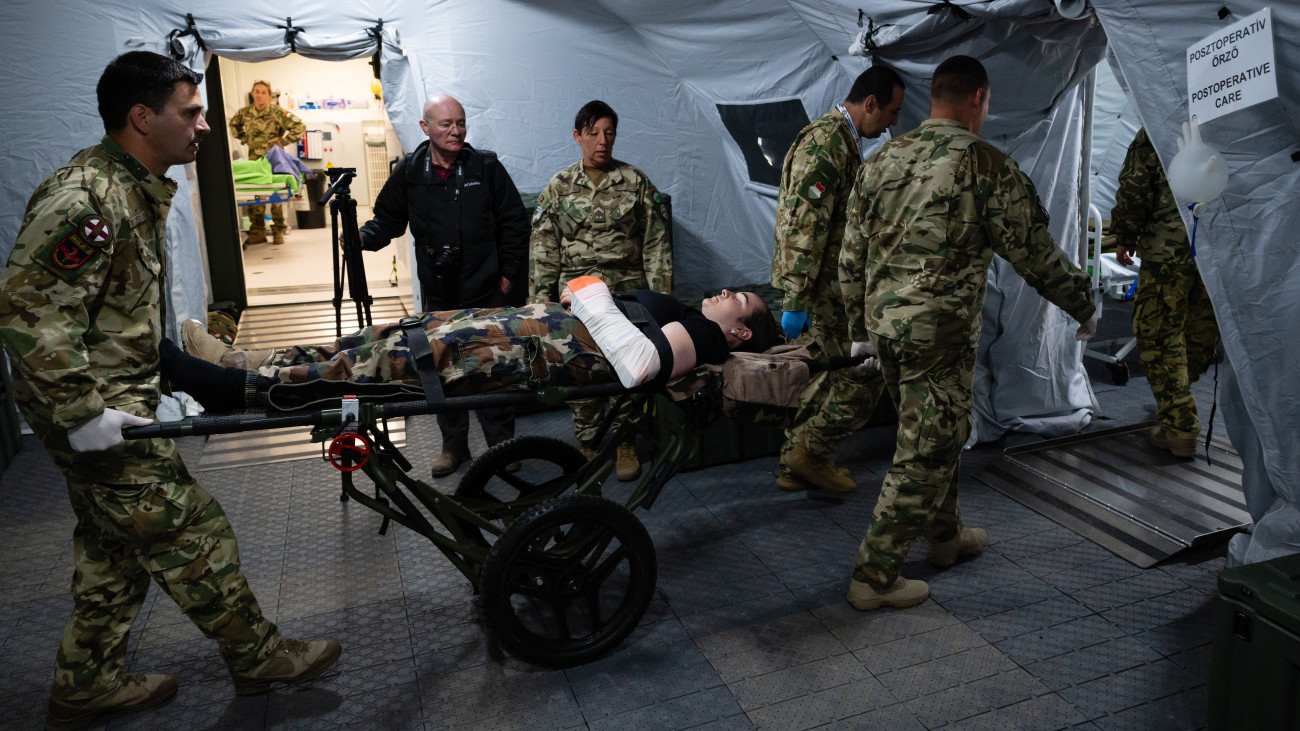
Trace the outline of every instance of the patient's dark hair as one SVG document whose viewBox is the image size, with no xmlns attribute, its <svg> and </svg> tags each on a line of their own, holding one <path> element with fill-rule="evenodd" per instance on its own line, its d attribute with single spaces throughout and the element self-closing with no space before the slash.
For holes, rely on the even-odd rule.
<svg viewBox="0 0 1300 731">
<path fill-rule="evenodd" d="M 736 350 L 747 352 L 761 353 L 783 341 L 776 322 L 765 302 L 756 296 L 760 306 L 743 321 L 746 327 L 750 329 L 752 335 L 748 340 L 742 341 Z"/>
</svg>

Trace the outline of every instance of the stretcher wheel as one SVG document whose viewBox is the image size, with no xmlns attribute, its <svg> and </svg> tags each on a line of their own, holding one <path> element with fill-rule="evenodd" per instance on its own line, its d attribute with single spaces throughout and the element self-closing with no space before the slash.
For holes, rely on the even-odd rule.
<svg viewBox="0 0 1300 731">
<path fill-rule="evenodd" d="M 1130 369 L 1127 363 L 1121 362 L 1106 364 L 1114 384 L 1119 385 L 1125 385 L 1128 381 L 1130 377 Z"/>
<path fill-rule="evenodd" d="M 472 463 L 458 485 L 454 495 L 485 517 L 507 523 L 517 514 L 536 504 L 536 499 L 516 507 L 514 503 L 526 497 L 541 499 L 549 495 L 558 496 L 571 486 L 573 476 L 587 461 L 578 448 L 556 438 L 529 435 L 508 440 L 491 447 Z M 470 537 L 483 546 L 489 545 L 489 536 L 470 523 L 459 521 Z M 519 471 L 511 473 L 505 469 L 516 461 L 520 463 Z"/>
<path fill-rule="evenodd" d="M 480 584 L 480 601 L 490 628 L 506 650 L 517 657 L 536 664 L 565 667 L 587 662 L 608 653 L 635 629 L 654 595 L 657 568 L 654 546 L 645 528 L 627 508 L 601 497 L 574 494 L 548 501 L 521 515 L 495 543 L 485 563 Z"/>
</svg>

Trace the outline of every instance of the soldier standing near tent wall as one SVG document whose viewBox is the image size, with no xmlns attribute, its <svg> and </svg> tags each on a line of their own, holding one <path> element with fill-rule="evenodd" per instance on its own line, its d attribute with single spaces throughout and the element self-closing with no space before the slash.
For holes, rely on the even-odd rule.
<svg viewBox="0 0 1300 731">
<path fill-rule="evenodd" d="M 243 107 L 230 119 L 229 127 L 233 136 L 248 147 L 250 161 L 260 159 L 274 146 L 284 147 L 296 144 L 306 131 L 306 127 L 300 119 L 271 101 L 271 88 L 268 82 L 259 80 L 254 82 L 252 90 L 253 104 Z M 249 206 L 250 227 L 246 244 L 266 243 L 265 222 L 265 205 Z M 272 226 L 273 244 L 284 244 L 286 230 L 282 204 L 271 204 L 273 221 Z"/>
<path fill-rule="evenodd" d="M 842 290 L 855 340 L 871 339 L 899 419 L 894 458 L 857 556 L 847 601 L 859 610 L 913 606 L 930 595 L 925 582 L 901 578 L 901 568 L 912 544 L 923 535 L 930 542 L 926 560 L 937 567 L 951 566 L 959 557 L 979 553 L 987 542 L 986 531 L 963 527 L 957 501 L 959 459 L 970 430 L 973 378 L 988 269 L 993 253 L 1001 255 L 1038 292 L 1082 323 L 1075 338 L 1086 341 L 1096 333 L 1096 319 L 1088 275 L 1072 264 L 1047 231 L 1048 217 L 1029 179 L 1012 159 L 977 136 L 988 114 L 990 84 L 982 63 L 967 56 L 955 56 L 938 65 L 931 83 L 931 117 L 914 130 L 885 144 L 861 169 L 848 205 L 848 222 L 840 261 Z"/>
<path fill-rule="evenodd" d="M 189 474 L 170 439 L 123 441 L 121 427 L 151 423 L 160 399 L 159 351 L 164 325 L 166 254 L 163 231 L 177 184 L 164 176 L 170 166 L 193 162 L 201 140 L 208 130 L 197 85 L 203 77 L 165 56 L 132 51 L 111 62 L 97 84 L 98 107 L 108 134 L 46 180 L 32 196 L 8 264 L 0 276 L 0 337 L 15 369 L 14 395 L 21 412 L 67 480 L 69 497 L 77 522 L 73 532 L 73 610 L 56 657 L 47 729 L 81 728 L 102 715 L 140 710 L 165 702 L 177 692 L 176 676 L 123 673 L 130 631 L 153 579 L 204 635 L 216 641 L 240 694 L 263 693 L 276 681 L 299 682 L 321 675 L 340 655 L 339 642 L 286 640 L 262 613 L 242 573 L 235 535 L 221 506 Z"/>
<path fill-rule="evenodd" d="M 1181 457 L 1194 457 L 1200 429 L 1195 399 L 1189 388 L 1213 362 L 1219 333 L 1212 305 L 1193 258 L 1185 226 L 1153 145 L 1144 129 L 1139 130 L 1126 155 L 1112 212 L 1110 234 L 1117 247 L 1117 262 L 1129 266 L 1135 251 L 1142 261 L 1133 317 L 1133 330 L 1150 386 L 1157 402 L 1159 426 L 1150 433 L 1150 444 Z"/>
<path fill-rule="evenodd" d="M 814 357 L 848 356 L 851 352 L 849 330 L 839 286 L 838 265 L 844 229 L 846 204 L 864 152 L 863 138 L 875 139 L 896 122 L 903 101 L 904 85 L 900 75 L 885 66 L 874 66 L 857 77 L 846 100 L 800 131 L 784 161 L 777 207 L 776 239 L 772 259 L 772 284 L 784 292 L 782 325 L 788 339 L 806 346 Z M 866 425 L 884 388 L 878 370 L 840 369 L 817 374 L 801 396 L 794 422 L 781 451 L 778 487 L 787 491 L 821 488 L 839 492 L 851 491 L 855 486 L 847 470 L 834 466 L 833 453 L 839 442 Z"/>
<path fill-rule="evenodd" d="M 671 295 L 673 261 L 666 211 L 655 187 L 642 171 L 612 157 L 618 122 L 617 114 L 605 102 L 594 100 L 581 107 L 575 118 L 573 137 L 582 150 L 582 159 L 556 174 L 538 197 L 530 245 L 530 303 L 557 301 L 560 284 L 581 276 L 597 276 L 616 292 L 645 288 Z M 591 456 L 597 429 L 609 402 L 605 399 L 570 401 L 577 437 L 585 453 Z M 618 446 L 616 472 L 620 480 L 634 480 L 640 475 L 641 467 L 633 441 Z M 619 423 L 632 416 L 628 409 L 619 414 Z"/>
</svg>

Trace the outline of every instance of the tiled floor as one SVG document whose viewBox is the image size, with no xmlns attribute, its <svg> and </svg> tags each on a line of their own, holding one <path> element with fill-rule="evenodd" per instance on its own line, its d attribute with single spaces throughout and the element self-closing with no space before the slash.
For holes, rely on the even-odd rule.
<svg viewBox="0 0 1300 731">
<path fill-rule="evenodd" d="M 915 550 L 904 574 L 931 581 L 934 598 L 913 609 L 857 613 L 843 600 L 851 564 L 892 452 L 892 429 L 880 426 L 857 434 L 838 453 L 861 487 L 845 500 L 784 493 L 774 486 L 775 457 L 701 470 L 674 477 L 651 511 L 637 512 L 655 541 L 659 565 L 658 592 L 639 628 L 611 656 L 565 671 L 532 666 L 503 654 L 484 631 L 469 584 L 425 539 L 398 527 L 377 536 L 378 517 L 354 503 L 339 504 L 336 474 L 317 460 L 204 472 L 201 481 L 222 501 L 237 531 L 247 574 L 265 609 L 290 636 L 338 636 L 345 648 L 336 673 L 305 687 L 237 699 L 216 652 L 167 600 L 152 592 L 133 633 L 129 669 L 175 672 L 182 683 L 177 699 L 162 708 L 111 721 L 109 728 L 642 729 L 692 728 L 979 729 L 1190 729 L 1205 725 L 1211 613 L 1220 545 L 1144 572 L 969 477 L 1000 454 L 997 445 L 978 448 L 965 455 L 961 503 L 967 524 L 988 528 L 992 542 L 981 556 L 936 573 Z M 61 478 L 31 437 L 0 481 L 0 703 L 0 727 L 35 729 L 42 723 L 52 660 L 69 607 L 71 516 Z M 1123 387 L 1094 383 L 1111 426 L 1149 419 L 1152 401 L 1143 377 Z M 433 417 L 411 418 L 406 453 L 422 472 L 437 452 Z M 522 416 L 519 433 L 549 433 L 571 440 L 567 411 Z M 205 445 L 188 437 L 181 449 L 195 463 Z M 1211 384 L 1202 383 L 1197 396 L 1208 407 Z"/>
</svg>

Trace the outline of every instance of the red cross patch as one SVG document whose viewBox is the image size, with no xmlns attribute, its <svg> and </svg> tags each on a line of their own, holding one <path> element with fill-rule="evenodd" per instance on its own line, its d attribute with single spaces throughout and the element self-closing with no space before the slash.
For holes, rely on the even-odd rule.
<svg viewBox="0 0 1300 731">
<path fill-rule="evenodd" d="M 112 227 L 101 217 L 97 215 L 87 215 L 82 218 L 80 224 L 80 232 L 83 239 L 96 246 L 104 246 L 112 239 Z"/>
</svg>

